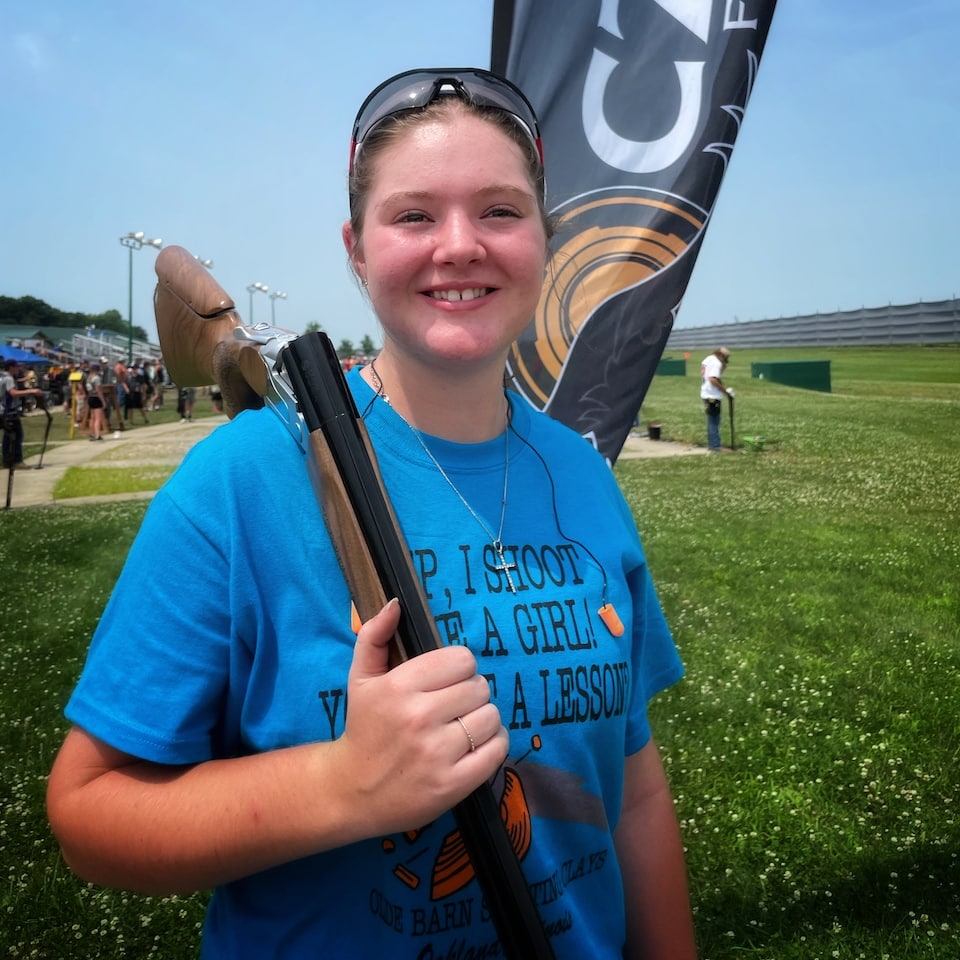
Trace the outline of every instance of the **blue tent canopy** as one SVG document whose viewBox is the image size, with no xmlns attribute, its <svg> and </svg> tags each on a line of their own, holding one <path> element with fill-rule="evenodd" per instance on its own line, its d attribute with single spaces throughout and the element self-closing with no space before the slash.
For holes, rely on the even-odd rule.
<svg viewBox="0 0 960 960">
<path fill-rule="evenodd" d="M 0 357 L 4 360 L 12 359 L 28 365 L 49 365 L 53 362 L 46 358 L 25 350 L 16 347 L 4 345 L 0 345 Z"/>
</svg>

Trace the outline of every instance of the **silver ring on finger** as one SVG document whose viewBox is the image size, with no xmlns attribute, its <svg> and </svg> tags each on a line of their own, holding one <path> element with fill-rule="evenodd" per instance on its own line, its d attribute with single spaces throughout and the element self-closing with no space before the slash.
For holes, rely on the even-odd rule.
<svg viewBox="0 0 960 960">
<path fill-rule="evenodd" d="M 475 752 L 477 748 L 476 743 L 462 717 L 458 716 L 456 718 L 467 738 L 469 743 L 469 752 Z"/>
</svg>

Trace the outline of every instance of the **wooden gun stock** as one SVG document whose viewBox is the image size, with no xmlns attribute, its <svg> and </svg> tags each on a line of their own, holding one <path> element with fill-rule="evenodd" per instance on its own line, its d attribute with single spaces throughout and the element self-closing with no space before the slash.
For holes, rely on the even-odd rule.
<svg viewBox="0 0 960 960">
<path fill-rule="evenodd" d="M 231 418 L 243 409 L 263 407 L 262 395 L 255 390 L 245 369 L 263 368 L 258 357 L 247 355 L 250 350 L 256 355 L 256 348 L 233 340 L 233 330 L 241 323 L 233 301 L 212 276 L 187 250 L 177 245 L 162 248 L 156 259 L 157 284 L 154 300 L 157 329 L 165 363 L 172 380 L 180 387 L 192 387 L 216 384 L 220 387 L 226 412 Z"/>
</svg>

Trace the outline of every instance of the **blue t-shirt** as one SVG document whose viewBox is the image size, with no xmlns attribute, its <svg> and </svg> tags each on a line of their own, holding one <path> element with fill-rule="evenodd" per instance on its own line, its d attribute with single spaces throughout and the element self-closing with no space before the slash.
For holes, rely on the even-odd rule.
<svg viewBox="0 0 960 960">
<path fill-rule="evenodd" d="M 459 444 L 425 436 L 434 457 L 490 531 L 499 528 L 504 478 L 505 443 L 509 443 L 509 488 L 502 536 L 516 593 L 511 591 L 489 538 L 399 416 L 353 371 L 348 378 L 377 452 L 378 461 L 441 638 L 473 650 L 512 740 L 508 760 L 492 783 L 497 799 L 509 795 L 511 816 L 529 818 L 531 841 L 521 863 L 558 958 L 619 957 L 625 934 L 623 890 L 611 836 L 620 812 L 624 758 L 642 748 L 651 736 L 645 709 L 649 698 L 681 677 L 682 667 L 656 598 L 632 517 L 608 466 L 581 437 L 512 396 L 511 430 L 488 443 Z M 121 751 L 161 764 L 187 764 L 335 738 L 343 732 L 347 680 L 355 639 L 350 627 L 350 598 L 309 479 L 304 455 L 272 410 L 244 412 L 196 446 L 153 501 L 94 637 L 86 666 L 65 713 L 72 722 Z M 204 958 L 320 957 L 463 958 L 500 956 L 496 937 L 468 862 L 457 855 L 452 814 L 411 833 L 370 839 L 271 869 L 216 889 L 204 931 Z M 606 598 L 627 627 L 619 639 L 606 629 L 596 612 Z M 172 559 L 164 574 L 155 574 L 158 552 Z"/>
</svg>

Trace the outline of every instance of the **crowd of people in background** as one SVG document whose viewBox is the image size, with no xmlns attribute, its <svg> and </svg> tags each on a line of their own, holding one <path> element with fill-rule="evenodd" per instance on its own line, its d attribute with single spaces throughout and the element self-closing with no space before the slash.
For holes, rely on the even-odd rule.
<svg viewBox="0 0 960 960">
<path fill-rule="evenodd" d="M 10 372 L 16 388 L 16 415 L 28 414 L 43 405 L 52 410 L 59 407 L 65 416 L 74 418 L 74 428 L 94 441 L 102 439 L 104 434 L 121 432 L 137 423 L 150 424 L 150 414 L 164 408 L 166 390 L 175 388 L 177 408 L 181 423 L 192 422 L 197 388 L 179 388 L 169 378 L 162 359 L 134 359 L 129 365 L 120 360 L 111 363 L 105 356 L 48 366 L 11 364 Z M 210 395 L 215 413 L 222 413 L 224 409 L 220 387 L 214 384 L 203 389 L 204 395 Z M 344 372 L 371 362 L 367 355 L 352 355 L 341 360 Z"/>
<path fill-rule="evenodd" d="M 27 365 L 11 362 L 6 372 L 10 379 L 11 391 L 6 398 L 10 416 L 16 418 L 42 407 L 51 412 L 59 407 L 64 416 L 72 418 L 74 428 L 92 441 L 102 440 L 105 434 L 122 432 L 137 423 L 150 424 L 150 414 L 162 409 L 168 401 L 164 396 L 168 389 L 175 389 L 177 412 L 182 423 L 192 422 L 196 388 L 179 388 L 169 378 L 162 359 L 154 360 L 135 359 L 130 364 L 101 357 L 70 362 L 55 366 Z M 223 411 L 218 386 L 204 389 L 213 397 L 215 411 Z"/>
<path fill-rule="evenodd" d="M 162 360 L 150 363 L 135 359 L 129 366 L 122 361 L 111 363 L 104 358 L 99 361 L 82 360 L 51 372 L 49 387 L 52 399 L 61 405 L 64 415 L 74 417 L 74 426 L 84 432 L 89 432 L 91 440 L 101 439 L 104 431 L 122 431 L 135 422 L 138 414 L 141 423 L 150 424 L 149 413 L 161 408 L 164 402 L 164 391 L 169 384 Z"/>
</svg>

